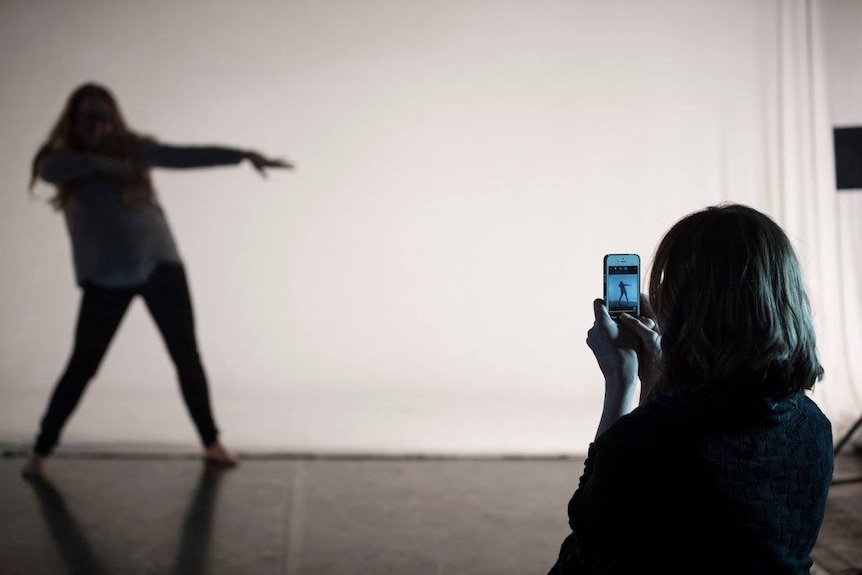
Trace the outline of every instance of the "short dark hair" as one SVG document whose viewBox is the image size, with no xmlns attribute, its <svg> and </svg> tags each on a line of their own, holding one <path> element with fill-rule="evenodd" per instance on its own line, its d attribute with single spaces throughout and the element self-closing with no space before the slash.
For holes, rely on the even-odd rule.
<svg viewBox="0 0 862 575">
<path fill-rule="evenodd" d="M 650 276 L 649 297 L 662 333 L 662 373 L 657 389 L 666 392 L 716 388 L 735 382 L 762 387 L 762 395 L 783 396 L 811 388 L 823 372 L 816 350 L 816 340 L 810 308 L 797 258 L 784 231 L 765 214 L 744 205 L 725 204 L 694 213 L 682 219 L 667 232 L 657 248 Z"/>
</svg>

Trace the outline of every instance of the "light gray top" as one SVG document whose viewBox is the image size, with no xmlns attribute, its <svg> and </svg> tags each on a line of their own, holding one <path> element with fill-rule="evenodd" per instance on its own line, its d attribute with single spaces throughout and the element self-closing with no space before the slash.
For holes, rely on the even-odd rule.
<svg viewBox="0 0 862 575">
<path fill-rule="evenodd" d="M 123 203 L 118 179 L 94 172 L 92 153 L 48 153 L 38 160 L 37 171 L 42 179 L 54 184 L 71 183 L 72 197 L 64 212 L 72 247 L 77 283 L 82 286 L 86 281 L 105 287 L 131 287 L 143 283 L 160 262 L 182 263 L 163 210 L 154 198 L 141 208 Z M 235 149 L 211 146 L 172 146 L 146 141 L 138 146 L 137 159 L 147 167 L 189 168 L 239 164 L 245 156 L 245 152 Z"/>
</svg>

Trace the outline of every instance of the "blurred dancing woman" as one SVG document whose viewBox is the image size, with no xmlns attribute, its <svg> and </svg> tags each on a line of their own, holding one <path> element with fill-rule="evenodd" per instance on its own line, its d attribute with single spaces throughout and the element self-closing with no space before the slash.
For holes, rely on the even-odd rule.
<svg viewBox="0 0 862 575">
<path fill-rule="evenodd" d="M 586 338 L 605 378 L 605 402 L 596 438 L 590 447 L 582 477 L 567 510 L 572 533 L 565 539 L 551 574 L 808 574 L 813 562 L 809 556 L 822 523 L 833 466 L 831 423 L 806 394 L 821 374 L 810 310 L 796 257 L 783 230 L 764 214 L 745 206 L 727 205 L 691 214 L 673 226 L 657 247 L 649 284 L 649 301 L 642 299 L 643 318 L 621 315 L 620 325 L 611 320 L 601 299 L 594 302 L 595 321 Z M 641 382 L 641 406 L 631 411 L 638 377 Z"/>
<path fill-rule="evenodd" d="M 92 379 L 133 297 L 140 294 L 159 329 L 176 368 L 183 397 L 202 443 L 204 460 L 217 465 L 235 466 L 239 459 L 221 444 L 211 409 L 207 381 L 199 355 L 194 329 L 192 306 L 184 269 L 163 211 L 157 201 L 149 175 L 150 167 L 191 168 L 237 164 L 246 159 L 264 176 L 266 168 L 291 168 L 290 163 L 265 157 L 257 152 L 213 146 L 187 147 L 168 146 L 129 130 L 114 97 L 105 87 L 87 83 L 73 91 L 57 123 L 33 160 L 30 189 L 39 177 L 57 187 L 51 203 L 64 214 L 72 245 L 76 277 L 82 293 L 72 354 L 48 404 L 32 454 L 22 471 L 25 476 L 36 477 L 44 475 L 44 461 L 58 443 L 62 428 L 77 405 L 87 383 Z"/>
</svg>

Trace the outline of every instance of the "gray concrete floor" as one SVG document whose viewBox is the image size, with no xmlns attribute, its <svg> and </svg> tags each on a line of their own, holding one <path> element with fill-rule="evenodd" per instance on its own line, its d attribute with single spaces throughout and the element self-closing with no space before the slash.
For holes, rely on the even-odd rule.
<svg viewBox="0 0 862 575">
<path fill-rule="evenodd" d="M 57 457 L 49 465 L 50 482 L 28 483 L 19 477 L 22 457 L 0 458 L 0 574 L 106 574 L 372 574 L 376 575 L 471 574 L 546 574 L 567 531 L 566 504 L 582 471 L 582 460 L 366 460 L 246 459 L 240 469 L 211 473 L 195 459 L 179 457 L 107 458 Z M 815 552 L 818 573 L 839 573 L 850 566 L 862 567 L 862 483 L 842 483 L 832 488 L 826 522 Z M 862 477 L 862 458 L 841 457 L 838 478 Z"/>
<path fill-rule="evenodd" d="M 850 447 L 837 457 L 833 484 L 830 489 L 825 519 L 812 556 L 816 564 L 815 574 L 862 575 L 862 445 L 857 445 L 855 454 Z"/>
<path fill-rule="evenodd" d="M 550 567 L 566 530 L 566 504 L 583 466 L 581 461 L 329 460 L 245 460 L 240 469 L 211 473 L 193 459 L 55 459 L 49 462 L 50 484 L 28 483 L 19 477 L 21 458 L 0 459 L 0 572 L 7 575 L 72 573 L 177 574 L 505 574 L 544 573 Z"/>
</svg>

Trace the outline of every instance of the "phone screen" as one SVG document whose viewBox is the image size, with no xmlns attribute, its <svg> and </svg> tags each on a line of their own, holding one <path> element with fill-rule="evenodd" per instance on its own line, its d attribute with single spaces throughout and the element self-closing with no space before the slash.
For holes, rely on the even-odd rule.
<svg viewBox="0 0 862 575">
<path fill-rule="evenodd" d="M 628 313 L 636 317 L 640 316 L 640 257 L 635 254 L 613 254 L 605 256 L 604 268 L 605 302 L 611 318 L 616 320 L 621 313 Z"/>
</svg>

